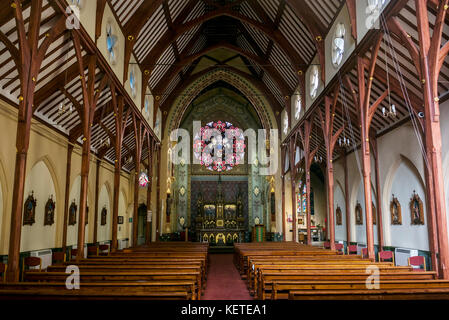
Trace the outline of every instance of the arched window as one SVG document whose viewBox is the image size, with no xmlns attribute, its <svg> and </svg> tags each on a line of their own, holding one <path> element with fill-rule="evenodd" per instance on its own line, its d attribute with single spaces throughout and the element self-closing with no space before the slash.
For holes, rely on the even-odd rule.
<svg viewBox="0 0 449 320">
<path fill-rule="evenodd" d="M 117 57 L 116 51 L 117 37 L 115 34 L 114 29 L 111 23 L 106 24 L 106 40 L 108 56 L 109 60 L 111 64 L 115 64 Z"/>
<path fill-rule="evenodd" d="M 289 122 L 288 115 L 289 114 L 285 113 L 283 124 L 283 133 L 286 135 L 288 131 Z"/>
<path fill-rule="evenodd" d="M 310 95 L 313 99 L 317 96 L 319 85 L 319 68 L 317 65 L 313 65 L 311 70 L 310 77 Z"/>
<path fill-rule="evenodd" d="M 298 91 L 296 95 L 295 104 L 295 119 L 298 120 L 299 120 L 300 114 L 302 110 L 302 99 L 300 94 L 299 91 Z"/>
</svg>

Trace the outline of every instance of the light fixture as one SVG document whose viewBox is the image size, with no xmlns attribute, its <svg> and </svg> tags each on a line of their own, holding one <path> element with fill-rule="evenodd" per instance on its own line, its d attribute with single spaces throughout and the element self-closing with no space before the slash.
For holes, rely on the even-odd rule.
<svg viewBox="0 0 449 320">
<path fill-rule="evenodd" d="M 389 104 L 388 110 L 384 106 L 382 109 L 382 113 L 385 119 L 386 118 L 392 118 L 392 119 L 397 117 L 396 109 L 395 105 L 391 103 L 391 97 L 390 84 L 389 73 L 388 54 L 386 48 L 385 51 L 385 61 L 387 77 L 387 88 L 388 92 Z"/>
<path fill-rule="evenodd" d="M 385 118 L 396 118 L 397 116 L 396 107 L 393 103 L 388 109 L 388 111 L 384 106 L 382 109 L 382 113 Z"/>
</svg>

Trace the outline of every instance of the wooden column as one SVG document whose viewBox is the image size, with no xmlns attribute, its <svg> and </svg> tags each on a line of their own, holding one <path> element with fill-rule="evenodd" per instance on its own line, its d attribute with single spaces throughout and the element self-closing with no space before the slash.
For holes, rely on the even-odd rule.
<svg viewBox="0 0 449 320">
<path fill-rule="evenodd" d="M 349 246 L 351 239 L 351 217 L 349 191 L 349 180 L 348 176 L 347 159 L 347 154 L 345 150 L 343 150 L 342 155 L 344 171 L 345 189 L 345 202 L 346 224 L 346 229 L 347 245 Z"/>
<path fill-rule="evenodd" d="M 156 242 L 159 242 L 160 234 L 161 230 L 159 230 L 160 226 L 161 213 L 160 212 L 161 207 L 160 206 L 161 202 L 160 195 L 160 174 L 161 168 L 160 164 L 161 158 L 161 145 L 158 143 L 156 146 L 157 151 L 156 152 L 157 157 L 156 162 L 156 178 L 157 182 L 156 186 L 156 200 L 157 198 L 156 208 L 157 212 L 156 213 Z"/>
<path fill-rule="evenodd" d="M 148 175 L 150 178 L 150 182 L 147 187 L 147 211 L 151 211 L 151 197 L 152 193 L 153 171 L 153 158 L 152 153 L 154 150 L 154 140 L 150 139 L 150 135 L 151 134 L 147 133 L 148 141 Z M 146 235 L 146 244 L 149 244 L 153 241 L 151 241 L 152 233 L 152 222 L 149 222 L 147 216 Z"/>
<path fill-rule="evenodd" d="M 291 178 L 291 184 L 292 206 L 292 233 L 293 231 L 292 240 L 293 242 L 297 242 L 298 238 L 297 223 L 296 198 L 296 168 L 295 164 L 296 144 L 298 133 L 294 133 L 290 139 L 289 150 L 289 154 Z"/>
<path fill-rule="evenodd" d="M 62 249 L 64 253 L 66 251 L 67 241 L 68 216 L 69 205 L 70 189 L 71 164 L 72 160 L 72 155 L 74 147 L 73 145 L 69 143 L 67 151 L 66 170 L 65 190 L 64 205 L 63 231 L 62 245 Z"/>
<path fill-rule="evenodd" d="M 441 69 L 445 59 L 449 52 L 449 44 L 445 43 L 442 47 L 442 34 L 445 24 L 448 6 L 448 0 L 441 0 L 438 7 L 432 35 L 430 37 L 430 27 L 428 15 L 428 0 L 415 0 L 418 26 L 419 44 L 420 79 L 422 84 L 424 96 L 425 130 L 425 137 L 426 151 L 428 162 L 428 177 L 432 186 L 433 190 L 432 194 L 434 199 L 432 203 L 435 207 L 433 213 L 438 231 L 439 263 L 438 267 L 441 279 L 449 279 L 449 250 L 443 174 L 441 150 L 442 141 L 439 114 L 438 80 Z"/>
<path fill-rule="evenodd" d="M 396 17 L 389 19 L 388 26 L 404 43 L 414 63 L 424 93 L 424 110 L 414 110 L 415 114 L 420 111 L 424 111 L 424 120 L 418 119 L 423 129 L 423 137 L 426 153 L 424 157 L 424 169 L 426 184 L 426 202 L 429 243 L 429 247 L 431 254 L 432 268 L 442 278 L 449 279 L 449 254 L 444 187 L 442 181 L 443 175 L 441 157 L 441 133 L 439 117 L 438 80 L 442 66 L 449 51 L 449 44 L 445 43 L 442 47 L 442 35 L 448 8 L 448 0 L 439 1 L 436 11 L 436 18 L 431 27 L 428 16 L 428 0 L 415 0 L 415 4 L 417 16 L 417 24 L 418 38 L 417 44 L 405 31 Z M 430 37 L 430 27 L 434 28 Z"/>
<path fill-rule="evenodd" d="M 98 159 L 96 165 L 96 172 L 95 191 L 95 202 L 94 219 L 93 243 L 95 244 L 97 243 L 98 225 L 98 213 L 99 193 L 99 178 L 100 172 L 101 160 Z"/>
<path fill-rule="evenodd" d="M 73 37 L 74 47 L 79 67 L 79 69 L 83 102 L 82 106 L 75 105 L 81 114 L 83 139 L 82 152 L 81 177 L 80 204 L 78 227 L 77 255 L 76 258 L 77 261 L 84 258 L 85 228 L 86 211 L 87 207 L 88 179 L 90 167 L 91 132 L 95 112 L 98 100 L 102 92 L 108 81 L 107 76 L 103 76 L 100 84 L 95 91 L 95 85 L 97 62 L 96 55 L 89 56 L 87 68 L 88 70 L 88 78 L 86 82 L 85 70 L 82 53 L 82 48 L 78 34 L 72 31 Z"/>
<path fill-rule="evenodd" d="M 355 105 L 358 106 L 358 115 L 360 123 L 361 139 L 361 149 L 365 207 L 366 237 L 368 256 L 371 260 L 375 261 L 374 245 L 373 222 L 372 218 L 371 173 L 370 138 L 370 126 L 374 115 L 378 107 L 388 95 L 388 89 L 384 91 L 382 95 L 371 105 L 371 91 L 374 78 L 374 74 L 379 50 L 384 33 L 379 33 L 374 42 L 371 54 L 371 58 L 366 66 L 363 57 L 357 57 L 358 81 L 358 86 L 359 90 L 358 97 L 347 75 L 345 81 L 352 95 Z M 365 79 L 365 71 L 368 71 L 368 80 Z"/>
<path fill-rule="evenodd" d="M 379 250 L 383 250 L 382 249 L 384 245 L 383 226 L 382 204 L 382 200 L 380 182 L 379 161 L 379 157 L 377 141 L 376 137 L 371 137 L 371 144 L 373 151 L 375 170 L 376 195 L 377 219 L 378 238 L 379 246 Z"/>
<path fill-rule="evenodd" d="M 143 140 L 145 135 L 146 131 L 140 119 L 132 112 L 134 130 L 136 147 L 135 148 L 135 168 L 134 191 L 134 200 L 133 223 L 133 247 L 137 247 L 138 227 L 138 211 L 139 203 L 138 205 L 139 197 L 139 176 L 141 164 L 141 160 Z"/>
<path fill-rule="evenodd" d="M 41 65 L 50 45 L 62 32 L 65 26 L 65 20 L 61 15 L 53 27 L 48 32 L 43 42 L 39 45 L 40 39 L 39 35 L 41 21 L 42 5 L 43 0 L 36 0 L 31 2 L 30 14 L 29 18 L 26 22 L 28 25 L 27 32 L 25 26 L 25 21 L 23 17 L 22 4 L 20 0 L 13 0 L 11 4 L 15 19 L 18 38 L 18 48 L 0 31 L 0 40 L 9 52 L 18 70 L 20 83 L 20 91 L 18 111 L 18 116 L 16 140 L 16 155 L 13 190 L 8 265 L 6 277 L 8 281 L 18 281 L 20 272 L 19 268 L 20 246 L 22 222 L 22 216 L 27 155 L 29 147 L 31 120 L 35 109 L 34 102 L 34 93 Z"/>
<path fill-rule="evenodd" d="M 122 164 L 122 150 L 125 131 L 130 114 L 132 108 L 128 108 L 125 114 L 124 109 L 124 97 L 120 95 L 117 95 L 115 85 L 111 84 L 110 87 L 112 99 L 112 104 L 114 111 L 114 115 L 115 135 L 106 127 L 100 122 L 100 126 L 107 132 L 115 151 L 114 172 L 113 210 L 112 215 L 112 238 L 111 251 L 114 252 L 118 249 L 118 222 L 119 206 L 120 184 L 120 179 Z"/>
<path fill-rule="evenodd" d="M 304 121 L 304 133 L 301 128 L 299 131 L 304 151 L 305 163 L 306 189 L 306 195 L 307 199 L 306 203 L 307 209 L 306 208 L 307 220 L 307 244 L 311 245 L 311 208 L 310 201 L 311 189 L 310 172 L 310 168 L 312 164 L 313 159 L 318 150 L 318 148 L 310 152 L 310 142 L 313 125 L 313 118 Z"/>
<path fill-rule="evenodd" d="M 330 243 L 330 249 L 335 251 L 335 234 L 334 211 L 334 184 L 333 161 L 333 155 L 336 143 L 340 135 L 343 131 L 344 127 L 340 127 L 334 135 L 334 124 L 335 110 L 338 100 L 339 87 L 337 86 L 335 90 L 333 99 L 327 96 L 325 98 L 325 108 L 324 117 L 320 109 L 318 112 L 321 122 L 326 150 L 326 175 L 327 181 L 326 181 L 328 204 L 328 235 Z"/>
<path fill-rule="evenodd" d="M 283 241 L 286 241 L 286 235 L 287 231 L 286 226 L 286 218 L 285 197 L 285 172 L 286 152 L 286 146 L 283 146 L 281 150 L 281 155 L 282 159 L 281 160 L 281 164 L 282 168 L 281 169 L 282 189 L 282 200 L 281 198 L 282 204 L 282 223 L 283 237 Z"/>
</svg>

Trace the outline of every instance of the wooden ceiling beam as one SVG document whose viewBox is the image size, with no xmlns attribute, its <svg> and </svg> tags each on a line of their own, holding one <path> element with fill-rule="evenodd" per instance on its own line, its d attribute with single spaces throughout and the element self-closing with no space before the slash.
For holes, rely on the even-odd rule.
<svg viewBox="0 0 449 320">
<path fill-rule="evenodd" d="M 149 70 L 153 69 L 155 64 L 163 53 L 171 43 L 177 40 L 179 36 L 199 25 L 218 17 L 225 16 L 236 19 L 244 23 L 248 23 L 265 34 L 282 48 L 286 54 L 295 70 L 296 70 L 307 65 L 305 62 L 279 30 L 274 31 L 264 24 L 240 14 L 232 10 L 223 7 L 219 9 L 208 13 L 198 18 L 184 24 L 180 23 L 179 25 L 175 22 L 176 27 L 175 32 L 167 31 L 160 39 L 151 51 L 144 59 L 141 65 L 143 69 Z"/>
<path fill-rule="evenodd" d="M 279 73 L 276 68 L 271 65 L 267 65 L 266 62 L 262 58 L 231 44 L 224 42 L 209 47 L 193 55 L 186 57 L 177 64 L 172 66 L 171 70 L 164 76 L 164 80 L 155 87 L 153 94 L 158 95 L 163 95 L 168 85 L 175 76 L 182 70 L 184 66 L 189 64 L 206 54 L 217 49 L 227 49 L 243 56 L 249 59 L 254 61 L 258 64 L 271 76 L 278 86 L 284 96 L 290 95 L 290 89 L 288 85 L 283 78 Z"/>
</svg>

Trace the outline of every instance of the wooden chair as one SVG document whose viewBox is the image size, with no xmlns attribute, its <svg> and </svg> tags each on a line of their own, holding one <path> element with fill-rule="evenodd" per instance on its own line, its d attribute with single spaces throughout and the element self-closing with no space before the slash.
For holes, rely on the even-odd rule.
<svg viewBox="0 0 449 320">
<path fill-rule="evenodd" d="M 362 258 L 367 258 L 368 257 L 367 248 L 362 248 L 361 252 L 362 254 Z"/>
<path fill-rule="evenodd" d="M 426 271 L 426 264 L 424 256 L 415 256 L 408 258 L 408 265 L 412 267 L 414 271 Z"/>
<path fill-rule="evenodd" d="M 0 279 L 0 283 L 1 282 L 5 283 L 6 281 L 6 275 L 7 265 L 4 263 L 0 263 L 0 272 L 2 275 Z"/>
<path fill-rule="evenodd" d="M 37 270 L 31 270 L 40 272 L 42 269 L 42 263 L 41 258 L 37 257 L 25 257 L 23 261 L 22 268 L 22 280 L 25 270 L 26 267 L 30 268 L 31 267 L 35 267 L 39 266 L 39 269 Z"/>
<path fill-rule="evenodd" d="M 98 247 L 96 246 L 90 246 L 87 248 L 88 254 L 88 256 L 98 256 L 99 254 Z"/>
<path fill-rule="evenodd" d="M 335 246 L 335 248 L 338 253 L 339 254 L 343 255 L 344 253 L 344 245 L 340 243 L 336 243 Z"/>
<path fill-rule="evenodd" d="M 65 262 L 66 260 L 66 253 L 64 252 L 53 252 L 52 255 L 52 264 L 56 264 Z"/>
<path fill-rule="evenodd" d="M 330 243 L 331 242 L 327 241 L 325 242 L 324 243 L 324 248 L 326 249 L 330 249 Z"/>
<path fill-rule="evenodd" d="M 357 245 L 349 245 L 347 251 L 348 251 L 348 255 L 354 254 L 357 255 Z"/>
<path fill-rule="evenodd" d="M 300 241 L 298 242 L 304 244 L 305 242 L 305 235 L 302 233 L 300 233 L 299 236 L 298 240 Z"/>
<path fill-rule="evenodd" d="M 99 245 L 99 254 L 97 255 L 108 256 L 109 254 L 109 245 L 105 244 L 101 245 Z"/>
<path fill-rule="evenodd" d="M 391 251 L 380 251 L 378 254 L 379 262 L 385 262 L 385 260 L 387 260 L 391 259 L 391 263 L 392 261 L 394 265 L 394 253 Z"/>
</svg>

